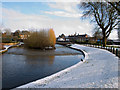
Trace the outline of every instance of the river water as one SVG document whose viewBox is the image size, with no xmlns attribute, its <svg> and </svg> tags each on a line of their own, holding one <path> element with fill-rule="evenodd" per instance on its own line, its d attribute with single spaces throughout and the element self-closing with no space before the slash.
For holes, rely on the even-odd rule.
<svg viewBox="0 0 120 90">
<path fill-rule="evenodd" d="M 56 50 L 52 50 L 44 51 L 33 49 L 29 49 L 22 47 L 18 47 L 9 49 L 7 52 L 2 55 L 2 87 L 5 88 L 14 88 L 20 86 L 35 80 L 40 79 L 53 74 L 57 72 L 73 65 L 79 62 L 83 56 L 81 52 L 59 45 L 56 45 Z"/>
</svg>

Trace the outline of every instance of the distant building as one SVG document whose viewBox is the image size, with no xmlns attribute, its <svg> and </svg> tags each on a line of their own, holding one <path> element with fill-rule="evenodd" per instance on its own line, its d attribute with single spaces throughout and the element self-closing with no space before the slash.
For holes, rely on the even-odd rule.
<svg viewBox="0 0 120 90">
<path fill-rule="evenodd" d="M 6 33 L 2 33 L 2 37 L 6 37 Z"/>
<path fill-rule="evenodd" d="M 30 36 L 30 32 L 28 31 L 23 31 L 19 34 L 20 38 L 20 39 L 24 40 L 22 39 L 26 39 Z"/>
<path fill-rule="evenodd" d="M 57 41 L 64 41 L 66 40 L 62 38 L 58 38 Z"/>
<path fill-rule="evenodd" d="M 81 35 L 77 34 L 79 35 L 73 34 L 75 35 L 70 35 L 65 39 L 69 39 L 69 41 L 73 42 L 77 41 L 78 42 L 84 42 L 88 41 L 88 35 L 86 34 Z"/>
</svg>

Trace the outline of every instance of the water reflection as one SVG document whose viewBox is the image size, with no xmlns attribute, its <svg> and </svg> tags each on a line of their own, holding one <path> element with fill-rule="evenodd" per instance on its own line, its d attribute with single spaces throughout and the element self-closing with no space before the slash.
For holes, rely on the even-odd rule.
<svg viewBox="0 0 120 90">
<path fill-rule="evenodd" d="M 2 63 L 3 67 L 2 69 L 2 73 L 3 79 L 2 77 L 3 88 L 14 88 L 21 85 L 25 84 L 29 82 L 34 81 L 38 79 L 40 79 L 53 74 L 55 73 L 79 62 L 83 56 L 82 54 L 81 56 L 81 52 L 76 51 L 62 46 L 61 45 L 57 45 L 56 50 L 46 51 L 37 50 L 33 49 L 27 49 L 22 47 L 12 48 L 7 51 L 9 52 L 4 53 L 2 56 Z M 70 53 L 68 54 L 74 53 L 78 53 L 78 55 L 60 55 L 59 57 L 59 54 L 64 54 L 66 53 Z M 56 55 L 57 53 L 57 57 Z"/>
<path fill-rule="evenodd" d="M 46 65 L 49 64 L 47 65 L 53 64 L 55 56 L 46 56 L 32 55 L 25 55 L 25 63 L 31 65 L 36 65 L 34 66 L 39 65 L 43 65 L 41 66 Z"/>
<path fill-rule="evenodd" d="M 53 64 L 55 56 L 49 56 L 49 60 L 50 58 L 49 63 L 49 64 Z"/>
</svg>

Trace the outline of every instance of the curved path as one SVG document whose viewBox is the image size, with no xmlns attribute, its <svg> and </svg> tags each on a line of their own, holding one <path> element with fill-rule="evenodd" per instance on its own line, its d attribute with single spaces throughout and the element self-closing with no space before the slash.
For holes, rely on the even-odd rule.
<svg viewBox="0 0 120 90">
<path fill-rule="evenodd" d="M 71 46 L 73 48 L 80 49 L 86 52 L 87 54 L 84 55 L 86 55 L 88 54 L 88 56 L 86 56 L 84 63 L 81 64 L 81 62 L 69 68 L 62 71 L 61 75 L 60 72 L 51 76 L 33 82 L 19 87 L 17 88 L 118 88 L 118 61 L 120 61 L 118 57 L 117 57 L 113 54 L 110 52 L 106 50 L 96 48 L 88 47 L 76 44 L 75 44 Z"/>
</svg>

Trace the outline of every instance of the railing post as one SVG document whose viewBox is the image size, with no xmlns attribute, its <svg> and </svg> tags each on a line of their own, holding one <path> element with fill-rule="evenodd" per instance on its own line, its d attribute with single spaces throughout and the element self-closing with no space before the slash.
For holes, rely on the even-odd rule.
<svg viewBox="0 0 120 90">
<path fill-rule="evenodd" d="M 115 48 L 113 46 L 113 54 L 115 54 Z"/>
<path fill-rule="evenodd" d="M 118 56 L 118 49 L 116 49 L 116 56 Z"/>
<path fill-rule="evenodd" d="M 111 48 L 111 53 L 112 51 L 112 46 Z"/>
</svg>

